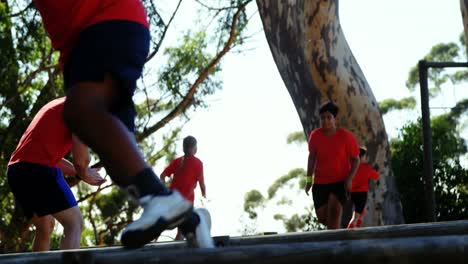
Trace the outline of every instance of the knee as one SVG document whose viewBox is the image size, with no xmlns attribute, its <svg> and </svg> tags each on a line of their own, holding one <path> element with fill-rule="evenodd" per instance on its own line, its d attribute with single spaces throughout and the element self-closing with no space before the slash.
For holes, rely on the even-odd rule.
<svg viewBox="0 0 468 264">
<path fill-rule="evenodd" d="M 36 233 L 41 236 L 46 236 L 50 237 L 54 229 L 55 221 L 53 218 L 49 218 L 39 223 L 41 224 L 36 224 Z"/>
<path fill-rule="evenodd" d="M 80 214 L 80 217 L 75 217 L 77 218 L 72 221 L 68 222 L 64 224 L 63 223 L 64 233 L 72 233 L 81 234 L 84 228 L 84 221 Z"/>
<path fill-rule="evenodd" d="M 342 209 L 342 207 L 340 206 L 329 206 L 329 217 L 335 219 L 337 219 L 341 217 Z"/>
<path fill-rule="evenodd" d="M 327 223 L 327 216 L 326 211 L 321 208 L 323 210 L 316 210 L 317 220 L 318 218 L 319 223 L 326 225 Z"/>
</svg>

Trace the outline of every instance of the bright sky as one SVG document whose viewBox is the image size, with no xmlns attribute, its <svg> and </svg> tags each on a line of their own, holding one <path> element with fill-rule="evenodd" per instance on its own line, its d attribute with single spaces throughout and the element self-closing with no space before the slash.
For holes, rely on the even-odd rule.
<svg viewBox="0 0 468 264">
<path fill-rule="evenodd" d="M 213 220 L 212 235 L 240 235 L 244 196 L 249 190 L 258 189 L 266 196 L 266 189 L 279 177 L 298 167 L 306 168 L 307 146 L 286 145 L 286 138 L 289 133 L 302 130 L 298 116 L 274 62 L 263 32 L 259 32 L 248 46 L 256 48 L 241 54 L 230 54 L 223 61 L 223 71 L 221 75 L 225 87 L 212 98 L 208 109 L 197 112 L 183 130 L 182 136 L 193 135 L 198 138 L 199 150 L 197 156 L 204 162 L 206 187 L 209 200 L 206 204 L 212 215 Z M 395 0 L 391 1 L 371 0 L 341 0 L 340 5 L 341 24 L 348 42 L 370 85 L 378 101 L 389 98 L 400 98 L 412 95 L 404 86 L 410 68 L 415 65 L 436 43 L 456 41 L 463 30 L 459 1 L 435 0 Z M 284 232 L 282 224 L 272 220 L 270 214 L 262 217 L 257 226 L 259 232 L 268 231 Z M 300 214 L 304 213 L 304 204 L 311 202 L 311 198 L 301 194 L 304 202 L 292 205 L 290 209 Z M 250 24 L 252 33 L 258 31 L 263 27 L 257 12 Z M 390 136 L 396 136 L 396 129 L 402 126 L 401 122 L 385 122 Z M 389 114 L 386 120 L 408 120 L 407 113 L 399 113 Z M 254 2 L 250 4 L 251 14 L 257 9 Z M 158 164 L 156 171 L 161 172 L 165 164 Z M 201 197 L 199 190 L 196 190 L 196 199 Z M 183 154 L 179 146 L 179 154 Z"/>
</svg>

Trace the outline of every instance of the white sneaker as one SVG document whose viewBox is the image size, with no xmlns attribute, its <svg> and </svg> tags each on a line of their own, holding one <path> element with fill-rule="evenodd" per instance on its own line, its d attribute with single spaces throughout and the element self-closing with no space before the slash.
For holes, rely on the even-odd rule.
<svg viewBox="0 0 468 264">
<path fill-rule="evenodd" d="M 189 247 L 202 248 L 214 248 L 215 246 L 213 240 L 211 236 L 211 218 L 210 214 L 207 209 L 203 208 L 197 208 L 193 212 L 199 216 L 200 221 L 195 229 L 195 233 L 191 232 L 185 234 L 187 241 Z"/>
<path fill-rule="evenodd" d="M 139 199 L 140 204 L 144 209 L 143 213 L 140 218 L 128 225 L 122 233 L 121 240 L 123 246 L 129 248 L 135 248 L 140 247 L 158 237 L 164 230 L 173 228 L 179 225 L 189 216 L 192 214 L 193 210 L 192 204 L 181 196 L 179 192 L 173 190 L 172 194 L 165 196 L 152 196 L 148 195 Z"/>
</svg>

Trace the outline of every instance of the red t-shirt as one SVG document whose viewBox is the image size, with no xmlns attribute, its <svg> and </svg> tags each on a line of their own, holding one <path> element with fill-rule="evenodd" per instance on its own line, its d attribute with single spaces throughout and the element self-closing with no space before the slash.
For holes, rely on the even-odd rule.
<svg viewBox="0 0 468 264">
<path fill-rule="evenodd" d="M 163 172 L 164 175 L 173 175 L 173 179 L 169 189 L 175 189 L 181 193 L 185 198 L 193 203 L 194 199 L 194 191 L 196 187 L 197 183 L 203 180 L 203 163 L 196 157 L 190 154 L 186 159 L 182 168 L 180 168 L 182 161 L 184 157 L 180 157 L 172 161 L 169 165 Z"/>
<path fill-rule="evenodd" d="M 72 144 L 72 134 L 66 126 L 62 117 L 63 107 L 65 100 L 65 96 L 52 101 L 43 106 L 35 116 L 22 136 L 16 149 L 13 153 L 8 164 L 9 165 L 22 161 L 27 162 L 55 167 L 60 160 L 71 150 Z"/>
<path fill-rule="evenodd" d="M 314 183 L 321 184 L 326 184 L 335 183 L 344 180 L 349 174 L 351 167 L 349 160 L 350 157 L 357 157 L 359 154 L 359 148 L 356 140 L 352 133 L 347 130 L 342 128 L 338 128 L 335 134 L 329 136 L 325 134 L 322 128 L 319 128 L 312 131 L 309 138 L 309 153 L 315 153 L 316 159 L 316 165 L 314 175 Z"/>
<path fill-rule="evenodd" d="M 368 192 L 368 180 L 370 179 L 374 180 L 378 178 L 379 176 L 378 172 L 373 169 L 369 164 L 365 163 L 361 163 L 355 176 L 353 179 L 351 192 Z"/>
<path fill-rule="evenodd" d="M 111 20 L 124 20 L 136 22 L 149 27 L 145 10 L 141 0 L 33 0 L 42 17 L 44 26 L 52 42 L 53 48 L 60 51 L 60 60 L 63 66 L 79 35 L 83 30 L 96 23 Z"/>
</svg>

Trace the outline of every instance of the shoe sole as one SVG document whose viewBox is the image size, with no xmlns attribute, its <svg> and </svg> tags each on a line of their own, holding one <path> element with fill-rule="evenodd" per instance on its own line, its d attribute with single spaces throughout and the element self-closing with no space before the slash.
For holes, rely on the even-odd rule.
<svg viewBox="0 0 468 264">
<path fill-rule="evenodd" d="M 121 237 L 121 242 L 124 247 L 130 249 L 138 248 L 143 246 L 159 236 L 164 231 L 168 229 L 172 229 L 181 224 L 185 219 L 191 215 L 193 211 L 193 207 L 190 207 L 188 210 L 177 216 L 170 221 L 161 218 L 156 221 L 151 227 L 144 230 L 135 230 L 124 232 Z"/>
</svg>

